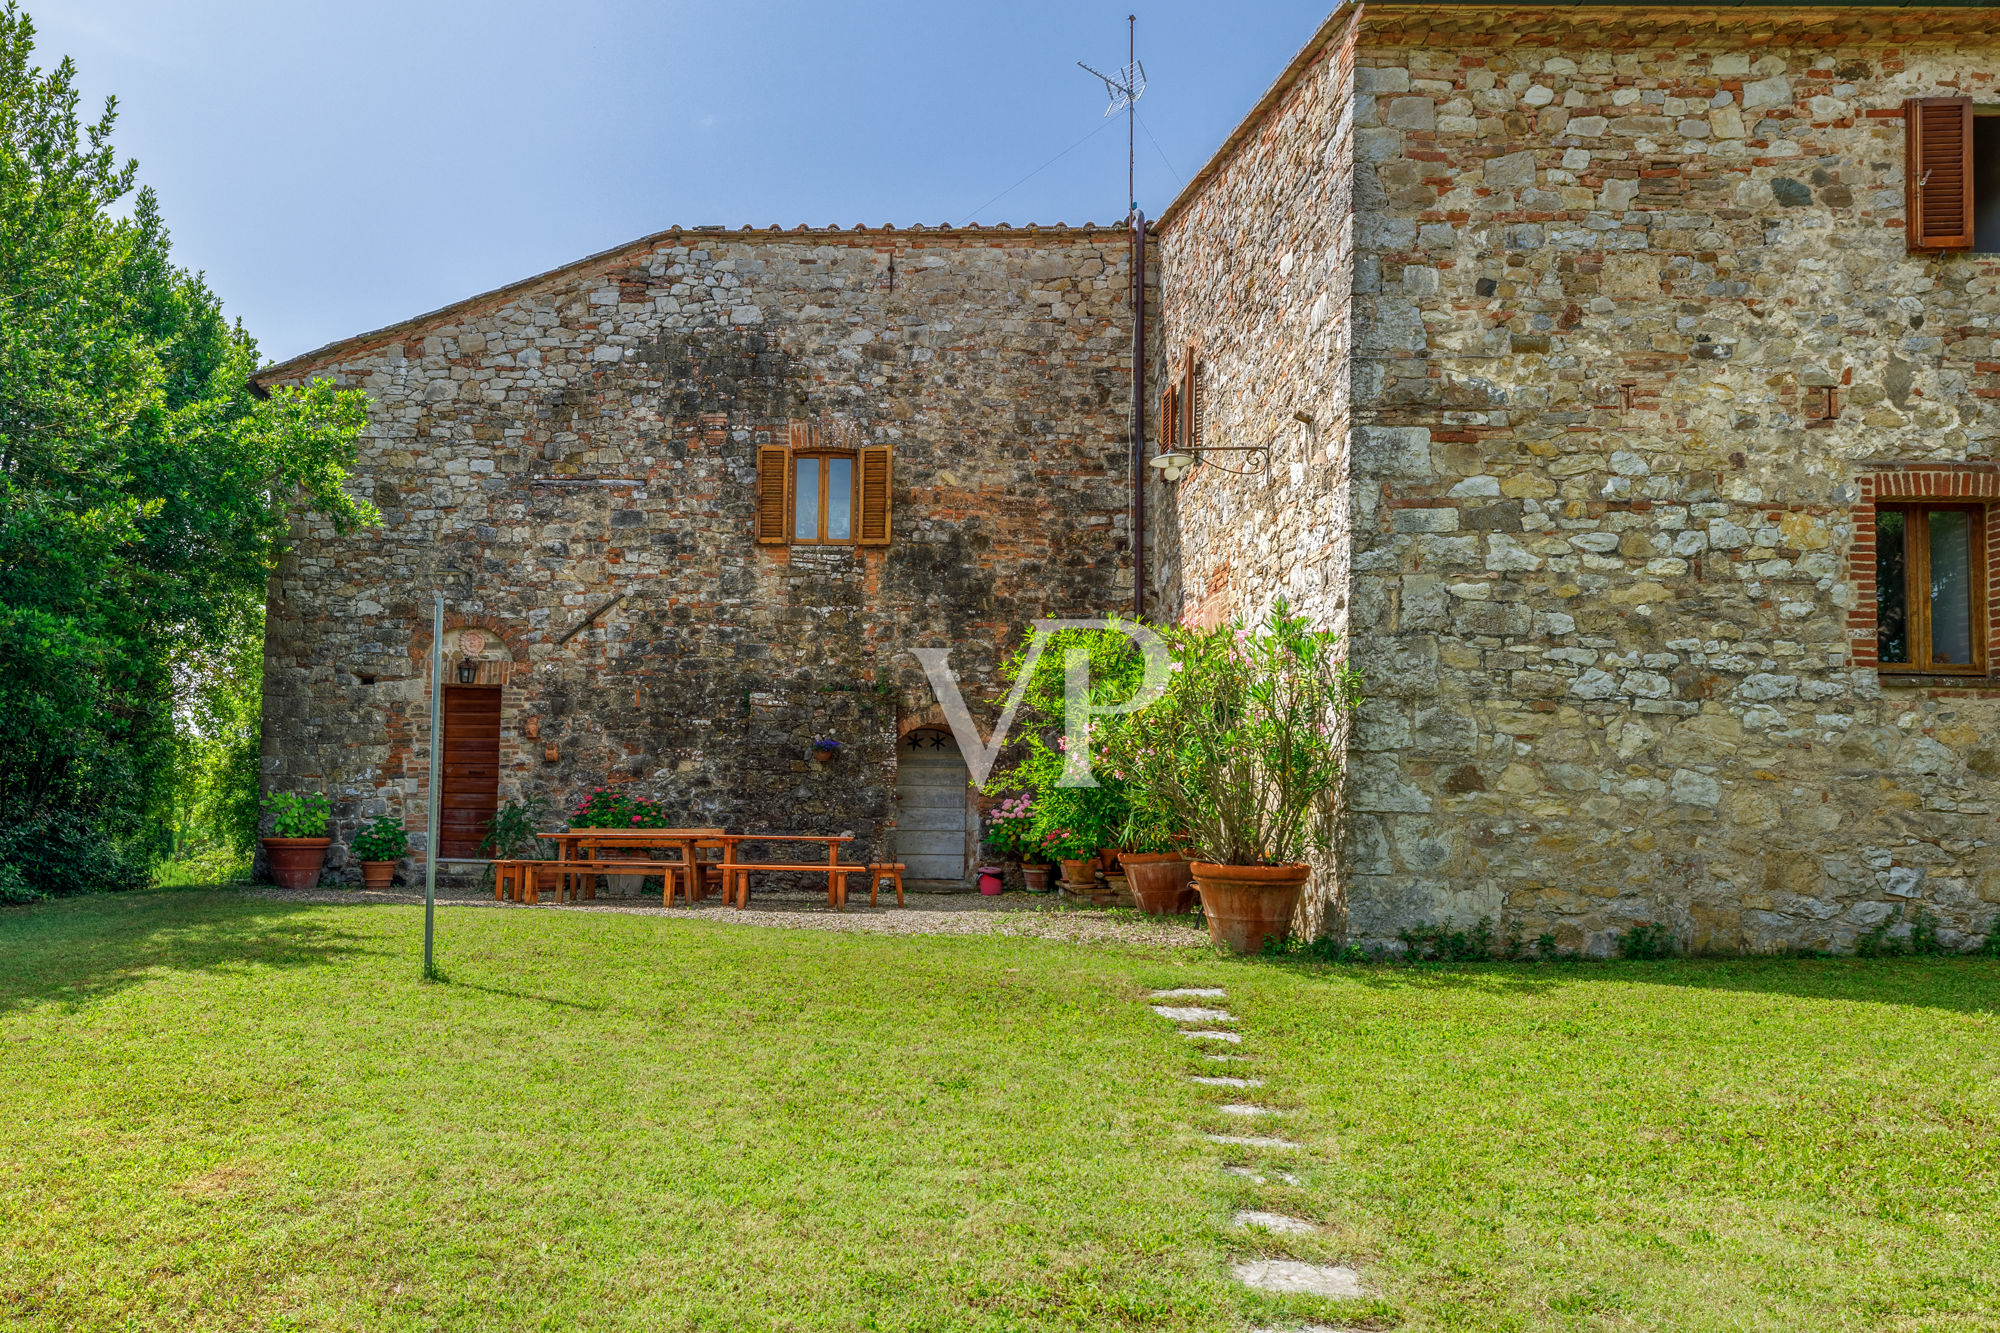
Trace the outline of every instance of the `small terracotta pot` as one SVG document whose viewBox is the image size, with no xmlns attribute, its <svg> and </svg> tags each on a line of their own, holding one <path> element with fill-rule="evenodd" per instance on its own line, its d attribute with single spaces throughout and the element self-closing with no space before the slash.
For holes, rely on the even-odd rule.
<svg viewBox="0 0 2000 1333">
<path fill-rule="evenodd" d="M 374 891 L 388 890 L 391 886 L 397 862 L 393 860 L 363 861 L 360 864 L 362 872 L 364 889 Z"/>
<path fill-rule="evenodd" d="M 260 840 L 266 852 L 269 871 L 272 881 L 281 887 L 303 890 L 316 887 L 331 839 L 327 837 L 307 838 L 286 838 L 268 837 Z"/>
<path fill-rule="evenodd" d="M 1065 881 L 1076 886 L 1089 886 L 1094 884 L 1098 862 L 1095 856 L 1080 858 L 1063 858 L 1061 862 L 1062 874 Z"/>
<path fill-rule="evenodd" d="M 1120 851 L 1116 846 L 1100 848 L 1097 853 L 1098 868 L 1107 873 L 1117 870 Z"/>
<path fill-rule="evenodd" d="M 832 751 L 814 749 L 814 758 L 820 763 L 825 764 L 831 762 L 836 752 Z"/>
<path fill-rule="evenodd" d="M 1024 885 L 1027 891 L 1033 893 L 1045 893 L 1050 891 L 1050 868 L 1047 864 L 1023 863 L 1022 870 Z"/>
<path fill-rule="evenodd" d="M 1278 866 L 1232 866 L 1192 863 L 1192 875 L 1203 904 L 1212 941 L 1243 954 L 1259 952 L 1268 938 L 1282 942 L 1289 933 L 1292 918 L 1312 869 L 1306 864 Z"/>
<path fill-rule="evenodd" d="M 1178 853 L 1148 854 L 1126 852 L 1121 856 L 1131 893 L 1139 909 L 1153 916 L 1182 915 L 1192 910 L 1195 897 L 1190 864 Z"/>
</svg>

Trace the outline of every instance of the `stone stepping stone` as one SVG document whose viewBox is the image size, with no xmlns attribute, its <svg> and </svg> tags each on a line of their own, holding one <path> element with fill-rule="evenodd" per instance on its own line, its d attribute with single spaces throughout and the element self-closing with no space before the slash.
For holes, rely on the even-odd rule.
<svg viewBox="0 0 2000 1333">
<path fill-rule="evenodd" d="M 1180 1023 L 1238 1022 L 1235 1016 L 1224 1010 L 1196 1007 L 1179 1007 L 1156 1005 L 1151 1007 L 1158 1016 Z"/>
<path fill-rule="evenodd" d="M 1190 998 L 1225 998 L 1226 992 L 1221 988 L 1174 988 L 1176 989 L 1155 990 L 1150 993 L 1150 998 L 1155 999 Z"/>
<path fill-rule="evenodd" d="M 1280 1328 L 1273 1326 L 1259 1326 L 1251 1330 L 1251 1333 L 1359 1333 L 1359 1331 L 1340 1328 L 1334 1326 L 1315 1323 L 1291 1328 Z"/>
<path fill-rule="evenodd" d="M 1239 1033 L 1231 1031 L 1209 1030 L 1183 1030 L 1180 1035 L 1191 1040 L 1216 1040 L 1240 1044 L 1242 1038 Z"/>
<path fill-rule="evenodd" d="M 1217 1108 L 1225 1114 L 1242 1117 L 1281 1116 L 1283 1112 L 1275 1109 L 1247 1103 L 1225 1103 Z"/>
<path fill-rule="evenodd" d="M 1226 1166 L 1222 1169 L 1226 1173 L 1246 1179 L 1257 1185 L 1267 1185 L 1269 1181 L 1264 1174 L 1254 1168 L 1239 1166 Z M 1270 1173 L 1271 1177 L 1293 1187 L 1302 1187 L 1303 1183 L 1302 1178 L 1290 1172 L 1272 1169 Z"/>
<path fill-rule="evenodd" d="M 1228 1076 L 1191 1076 L 1191 1081 L 1201 1085 L 1218 1086 L 1246 1089 L 1264 1086 L 1264 1079 L 1250 1079 Z"/>
<path fill-rule="evenodd" d="M 1205 1053 L 1202 1058 L 1210 1061 L 1221 1062 L 1245 1062 L 1250 1058 L 1239 1054 L 1221 1053 Z M 1216 1034 L 1216 1035 L 1234 1037 L 1236 1033 Z"/>
<path fill-rule="evenodd" d="M 1309 1221 L 1281 1214 L 1252 1210 L 1240 1210 L 1234 1215 L 1233 1224 L 1240 1228 L 1259 1228 L 1276 1234 L 1309 1234 L 1320 1230 L 1317 1225 Z"/>
<path fill-rule="evenodd" d="M 1286 1260 L 1254 1260 L 1231 1265 L 1232 1276 L 1244 1285 L 1275 1293 L 1312 1295 L 1336 1299 L 1365 1299 L 1359 1271 L 1345 1266 L 1326 1266 Z"/>
<path fill-rule="evenodd" d="M 1288 1150 L 1299 1150 L 1304 1146 L 1295 1142 L 1272 1137 L 1230 1135 L 1209 1133 L 1203 1136 L 1208 1140 L 1220 1144 Z"/>
</svg>

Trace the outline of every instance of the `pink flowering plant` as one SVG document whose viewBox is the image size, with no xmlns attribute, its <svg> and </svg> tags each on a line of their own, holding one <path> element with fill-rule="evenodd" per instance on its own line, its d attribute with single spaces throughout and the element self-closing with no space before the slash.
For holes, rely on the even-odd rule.
<svg viewBox="0 0 2000 1333">
<path fill-rule="evenodd" d="M 1126 718 L 1106 736 L 1109 762 L 1127 774 L 1136 808 L 1157 827 L 1174 829 L 1193 859 L 1222 865 L 1288 865 L 1332 849 L 1332 796 L 1341 776 L 1342 742 L 1349 716 L 1362 700 L 1362 678 L 1345 661 L 1338 634 L 1314 630 L 1281 599 L 1261 625 L 1164 629 L 1173 658 L 1173 679 L 1164 697 Z"/>
<path fill-rule="evenodd" d="M 1030 861 L 1036 859 L 1033 855 L 1033 800 L 1027 792 L 1005 796 L 986 813 L 985 845 L 993 855 L 1002 859 Z"/>
<path fill-rule="evenodd" d="M 672 827 L 672 823 L 663 807 L 653 799 L 632 795 L 606 787 L 598 787 L 583 798 L 569 816 L 568 826 L 571 830 L 628 828 L 651 829 Z"/>
</svg>

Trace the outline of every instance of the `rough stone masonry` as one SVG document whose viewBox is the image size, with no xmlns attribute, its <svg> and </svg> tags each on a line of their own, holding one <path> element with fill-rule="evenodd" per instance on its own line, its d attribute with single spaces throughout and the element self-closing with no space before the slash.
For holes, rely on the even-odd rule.
<svg viewBox="0 0 2000 1333">
<path fill-rule="evenodd" d="M 2000 901 L 2000 728 L 1990 679 L 1896 677 L 1876 669 L 1873 504 L 1887 498 L 1998 499 L 2000 256 L 1907 252 L 1902 108 L 1907 97 L 1958 96 L 1999 103 L 2000 44 L 1978 10 L 1364 5 L 1339 9 L 1239 131 L 1160 220 L 1163 363 L 1196 349 L 1209 443 L 1270 444 L 1268 469 L 1230 476 L 1224 455 L 1155 495 L 1158 592 L 1193 619 L 1257 616 L 1281 594 L 1347 634 L 1372 696 L 1353 729 L 1342 851 L 1321 873 L 1322 906 L 1354 939 L 1379 940 L 1412 923 L 1475 922 L 1602 956 L 1632 924 L 1659 921 L 1695 950 L 1847 949 L 1872 928 L 1906 933 L 1921 909 L 1952 944 L 1987 931 Z"/>
<path fill-rule="evenodd" d="M 911 646 L 949 646 L 970 698 L 981 703 L 1000 656 L 1032 617 L 1100 614 L 1130 605 L 1128 231 L 1058 228 L 671 231 L 262 372 L 265 385 L 325 377 L 370 396 L 357 482 L 386 516 L 383 529 L 344 536 L 304 519 L 269 590 L 263 751 L 266 789 L 327 790 L 336 798 L 335 870 L 359 821 L 384 813 L 401 817 L 420 845 L 426 816 L 431 588 L 446 592 L 448 672 L 470 656 L 478 683 L 502 686 L 500 800 L 543 794 L 563 806 L 603 783 L 655 798 L 697 826 L 857 834 L 850 861 L 892 850 L 897 737 L 939 716 Z M 764 544 L 755 541 L 759 447 L 785 443 L 793 423 L 892 451 L 892 537 L 885 546 Z M 841 742 L 834 763 L 812 762 L 820 738 Z"/>
</svg>

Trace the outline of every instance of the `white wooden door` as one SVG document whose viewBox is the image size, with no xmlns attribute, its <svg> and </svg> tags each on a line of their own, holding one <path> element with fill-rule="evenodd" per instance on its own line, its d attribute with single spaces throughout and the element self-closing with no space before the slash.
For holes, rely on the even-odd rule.
<svg viewBox="0 0 2000 1333">
<path fill-rule="evenodd" d="M 919 729 L 902 738 L 898 749 L 897 792 L 898 803 L 897 858 L 905 863 L 907 879 L 963 881 L 967 874 L 968 769 L 952 734 L 945 730 Z"/>
</svg>

